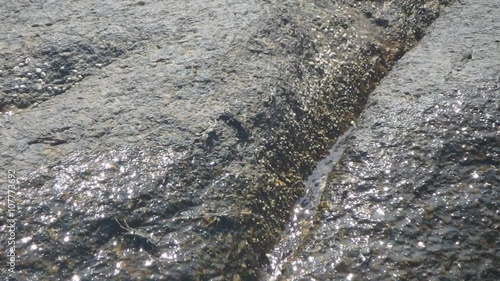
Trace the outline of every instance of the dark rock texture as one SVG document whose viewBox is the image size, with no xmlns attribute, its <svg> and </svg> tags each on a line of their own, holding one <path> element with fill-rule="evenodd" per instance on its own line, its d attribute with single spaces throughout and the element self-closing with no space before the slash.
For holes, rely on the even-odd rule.
<svg viewBox="0 0 500 281">
<path fill-rule="evenodd" d="M 316 219 L 316 227 L 291 260 L 282 266 L 283 273 L 278 280 L 500 280 L 500 102 L 500 23 L 498 19 L 500 8 L 497 1 L 479 0 L 455 5 L 434 23 L 431 31 L 416 48 L 404 56 L 369 98 L 367 107 L 360 117 L 356 131 L 351 136 L 343 158 L 332 173 Z"/>
<path fill-rule="evenodd" d="M 113 280 L 141 279 L 154 280 L 255 280 L 260 268 L 267 263 L 266 256 L 280 234 L 291 207 L 302 191 L 302 181 L 338 135 L 348 127 L 362 109 L 368 94 L 396 60 L 413 46 L 448 1 L 426 0 L 399 0 L 370 2 L 344 1 L 337 3 L 317 0 L 303 1 L 83 1 L 35 3 L 28 1 L 3 1 L 0 32 L 0 65 L 1 151 L 0 166 L 17 171 L 16 253 L 18 277 L 35 280 L 98 279 Z"/>
</svg>

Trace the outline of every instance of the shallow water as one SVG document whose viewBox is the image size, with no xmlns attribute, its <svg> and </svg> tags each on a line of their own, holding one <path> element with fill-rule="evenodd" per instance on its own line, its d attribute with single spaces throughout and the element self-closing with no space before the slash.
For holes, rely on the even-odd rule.
<svg viewBox="0 0 500 281">
<path fill-rule="evenodd" d="M 330 150 L 328 156 L 321 160 L 311 174 L 304 183 L 304 194 L 293 207 L 292 214 L 288 223 L 280 240 L 276 245 L 272 253 L 267 255 L 270 261 L 270 264 L 266 274 L 266 279 L 271 280 L 277 280 L 281 272 L 281 268 L 289 259 L 293 257 L 298 246 L 302 243 L 302 239 L 306 236 L 313 226 L 313 220 L 327 182 L 328 175 L 342 155 L 346 146 L 346 141 L 355 130 L 355 126 L 348 129 L 337 141 Z"/>
<path fill-rule="evenodd" d="M 416 49 L 404 57 L 370 97 L 367 108 L 361 116 L 356 130 L 349 139 L 340 163 L 334 167 L 315 218 L 318 223 L 302 239 L 293 256 L 281 264 L 281 275 L 275 280 L 500 280 L 500 270 L 500 137 L 498 128 L 500 124 L 500 56 L 498 52 L 498 42 L 491 39 L 500 37 L 500 27 L 493 15 L 499 13 L 499 7 L 490 1 L 485 0 L 466 6 L 455 5 L 449 13 L 437 21 L 433 31 Z"/>
<path fill-rule="evenodd" d="M 500 156 L 498 129 L 499 121 L 498 106 L 493 99 L 499 93 L 497 88 L 481 93 L 458 91 L 438 95 L 435 105 L 425 110 L 419 127 L 406 130 L 399 136 L 388 131 L 377 141 L 375 131 L 371 138 L 365 136 L 365 143 L 350 143 L 341 162 L 342 168 L 326 188 L 323 206 L 316 216 L 321 223 L 310 231 L 293 258 L 288 258 L 282 266 L 284 273 L 279 280 L 330 280 L 340 278 L 350 280 L 362 280 L 364 274 L 377 278 L 405 279 L 420 276 L 427 278 L 442 276 L 446 278 L 461 278 L 465 276 L 489 280 L 498 274 L 498 243 L 500 219 L 500 202 L 498 160 Z M 352 139 L 362 136 L 359 132 L 354 134 Z M 436 263 L 441 269 L 431 270 Z"/>
</svg>

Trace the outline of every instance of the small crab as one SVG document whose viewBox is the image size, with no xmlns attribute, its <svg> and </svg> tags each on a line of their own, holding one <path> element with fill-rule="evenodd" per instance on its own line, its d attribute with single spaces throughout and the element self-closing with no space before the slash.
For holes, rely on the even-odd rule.
<svg viewBox="0 0 500 281">
<path fill-rule="evenodd" d="M 130 235 L 134 236 L 134 240 L 137 236 L 138 237 L 153 246 L 157 246 L 158 245 L 160 241 L 151 234 L 148 235 L 148 234 L 141 230 L 132 228 L 127 224 L 126 220 L 123 220 L 124 224 L 123 226 L 115 217 L 115 220 L 122 229 L 128 232 L 127 234 Z"/>
</svg>

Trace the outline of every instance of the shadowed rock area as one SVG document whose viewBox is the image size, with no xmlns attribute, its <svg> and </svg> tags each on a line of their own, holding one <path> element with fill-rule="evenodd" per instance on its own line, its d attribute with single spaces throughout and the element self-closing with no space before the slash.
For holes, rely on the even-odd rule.
<svg viewBox="0 0 500 281">
<path fill-rule="evenodd" d="M 454 5 L 432 25 L 432 30 L 415 49 L 405 55 L 371 95 L 341 160 L 332 172 L 315 220 L 316 227 L 310 232 L 295 256 L 282 265 L 282 271 L 277 280 L 500 280 L 500 137 L 499 133 L 500 117 L 500 25 L 498 18 L 500 7 L 497 1 L 481 0 Z"/>
<path fill-rule="evenodd" d="M 279 237 L 293 204 L 303 192 L 303 180 L 321 157 L 362 110 L 369 93 L 397 60 L 423 36 L 424 30 L 450 1 L 400 0 L 370 2 L 348 1 L 193 1 L 84 1 L 36 3 L 25 1 L 2 1 L 0 49 L 1 166 L 16 171 L 16 212 L 2 215 L 2 222 L 13 218 L 16 223 L 16 275 L 19 279 L 42 280 L 68 279 L 81 280 L 255 280 L 261 269 L 268 264 L 267 255 Z M 1 223 L 2 233 L 7 233 L 7 224 Z M 7 177 L 2 176 L 0 184 L 6 185 Z M 7 201 L 3 200 L 0 207 L 7 209 Z"/>
</svg>

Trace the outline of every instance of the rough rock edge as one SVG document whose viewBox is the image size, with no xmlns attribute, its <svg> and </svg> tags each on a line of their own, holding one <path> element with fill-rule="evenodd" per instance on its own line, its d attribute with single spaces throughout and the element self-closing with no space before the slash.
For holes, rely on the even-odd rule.
<svg viewBox="0 0 500 281">
<path fill-rule="evenodd" d="M 274 139 L 270 136 L 267 147 L 258 155 L 265 172 L 260 175 L 254 175 L 249 194 L 246 198 L 246 207 L 256 214 L 247 218 L 243 216 L 239 225 L 249 227 L 234 241 L 239 241 L 234 247 L 228 261 L 234 261 L 226 266 L 225 271 L 235 280 L 254 280 L 258 274 L 257 266 L 266 261 L 264 255 L 272 248 L 289 214 L 286 210 L 296 201 L 303 189 L 303 179 L 309 174 L 315 163 L 333 143 L 337 137 L 349 127 L 362 110 L 368 95 L 396 61 L 422 38 L 425 29 L 439 16 L 440 8 L 453 2 L 451 1 L 413 1 L 409 4 L 402 1 L 391 1 L 391 8 L 400 7 L 407 18 L 400 18 L 392 29 L 385 30 L 374 20 L 367 19 L 367 7 L 356 8 L 350 5 L 346 6 L 354 16 L 358 16 L 353 23 L 362 30 L 368 28 L 369 40 L 358 49 L 360 53 L 352 52 L 343 65 L 333 65 L 331 58 L 325 59 L 338 41 L 328 46 L 329 40 L 315 40 L 316 35 L 321 37 L 317 22 L 313 19 L 322 11 L 300 7 L 288 9 L 273 25 L 288 31 L 291 38 L 289 53 L 298 58 L 294 65 L 289 66 L 289 77 L 294 77 L 292 85 L 278 85 L 276 106 L 267 119 L 271 124 L 267 132 L 279 132 Z M 312 108 L 308 109 L 304 99 L 311 97 Z M 315 1 L 319 6 L 332 4 Z M 326 109 L 318 114 L 318 110 L 326 107 Z M 313 20 L 301 22 L 304 18 Z M 278 220 L 269 219 L 278 216 Z M 353 31 L 352 36 L 358 35 Z"/>
</svg>

